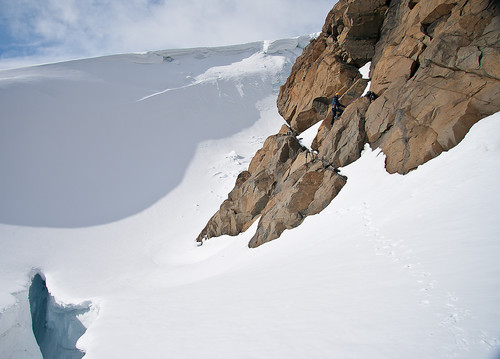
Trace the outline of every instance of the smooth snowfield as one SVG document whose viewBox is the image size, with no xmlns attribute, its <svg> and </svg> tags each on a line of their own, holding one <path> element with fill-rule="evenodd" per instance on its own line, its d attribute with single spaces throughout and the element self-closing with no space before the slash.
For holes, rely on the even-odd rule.
<svg viewBox="0 0 500 359">
<path fill-rule="evenodd" d="M 144 210 L 163 197 L 179 184 L 198 144 L 204 140 L 227 137 L 254 123 L 260 116 L 255 104 L 276 92 L 286 79 L 295 58 L 311 38 L 302 38 L 219 48 L 163 51 L 145 54 L 113 56 L 24 69 L 0 72 L 0 167 L 2 174 L 0 181 L 0 222 L 17 225 L 61 227 L 79 227 L 103 224 L 121 219 Z"/>
<path fill-rule="evenodd" d="M 498 222 L 500 195 L 497 184 L 500 173 L 500 113 L 478 122 L 457 147 L 404 176 L 386 174 L 383 153 L 366 148 L 360 160 L 341 170 L 349 179 L 339 196 L 321 214 L 307 218 L 301 226 L 254 250 L 246 246 L 256 226 L 240 236 L 209 239 L 200 248 L 193 241 L 231 189 L 238 173 L 245 168 L 266 137 L 277 132 L 283 122 L 276 110 L 275 102 L 280 76 L 266 76 L 267 66 L 247 77 L 237 69 L 238 63 L 268 64 L 269 56 L 277 56 L 274 71 L 285 71 L 291 55 L 267 54 L 258 49 L 235 60 L 225 58 L 225 51 L 200 73 L 216 81 L 196 94 L 206 107 L 176 107 L 174 114 L 156 121 L 168 129 L 164 147 L 154 146 L 155 126 L 145 128 L 138 138 L 134 132 L 143 127 L 115 125 L 121 132 L 137 139 L 136 147 L 118 146 L 117 158 L 107 152 L 111 164 L 137 152 L 137 162 L 152 161 L 156 173 L 175 170 L 178 179 L 161 190 L 166 194 L 140 213 L 112 223 L 84 228 L 47 228 L 0 225 L 0 308 L 0 358 L 41 358 L 29 326 L 25 296 L 31 277 L 38 271 L 43 273 L 51 293 L 60 303 L 75 304 L 92 301 L 92 309 L 81 320 L 89 328 L 76 345 L 86 352 L 85 359 L 135 358 L 412 358 L 497 359 L 500 352 L 500 229 Z M 134 92 L 126 98 L 152 117 L 163 102 L 185 101 L 182 96 L 167 98 L 179 91 L 164 91 L 192 84 L 203 78 L 198 76 Z M 63 64 L 73 71 L 86 63 L 107 76 L 117 60 L 115 80 L 120 79 L 122 56 Z M 27 87 L 12 79 L 8 88 L 22 96 L 49 81 L 40 78 Z M 112 175 L 107 169 L 74 162 L 71 166 L 97 170 L 97 177 Z M 54 119 L 42 117 L 39 127 L 49 134 Z M 112 147 L 118 139 L 102 129 L 103 142 Z M 12 154 L 10 169 L 23 170 L 18 155 Z M 18 74 L 21 83 L 40 69 L 28 69 Z M 49 179 L 61 174 L 46 166 L 40 174 Z M 151 183 L 140 180 L 131 189 L 140 191 Z M 160 73 L 173 63 L 150 64 Z M 129 72 L 123 86 L 140 74 Z M 190 120 L 187 126 L 176 125 L 185 115 Z M 244 107 L 253 115 L 234 116 Z M 197 64 L 195 51 L 184 59 Z M 209 133 L 194 135 L 196 125 Z M 114 178 L 117 184 L 131 180 L 122 176 Z M 178 157 L 166 157 L 162 150 L 175 152 Z M 233 102 L 238 111 L 225 113 Z M 208 115 L 214 111 L 224 117 L 217 119 Z M 115 90 L 122 86 L 108 81 Z M 90 80 L 82 75 L 80 81 L 86 83 Z M 36 172 L 29 181 L 37 182 Z M 139 112 L 131 111 L 142 122 Z M 18 141 L 28 141 L 18 134 Z"/>
</svg>

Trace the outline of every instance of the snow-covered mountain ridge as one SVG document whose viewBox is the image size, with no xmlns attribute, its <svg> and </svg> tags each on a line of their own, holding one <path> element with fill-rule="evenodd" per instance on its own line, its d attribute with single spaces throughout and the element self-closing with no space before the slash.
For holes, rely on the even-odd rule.
<svg viewBox="0 0 500 359">
<path fill-rule="evenodd" d="M 42 358 L 33 330 L 51 338 L 41 345 L 44 359 L 73 357 L 98 358 L 429 358 L 497 358 L 500 345 L 500 303 L 499 230 L 497 223 L 500 199 L 496 181 L 499 175 L 500 133 L 498 113 L 477 123 L 458 146 L 404 176 L 387 174 L 384 154 L 366 147 L 359 160 L 339 170 L 350 179 L 335 200 L 319 214 L 306 218 L 300 227 L 283 233 L 281 239 L 252 250 L 246 247 L 257 226 L 237 237 L 224 236 L 197 246 L 193 240 L 233 186 L 238 174 L 247 169 L 255 153 L 284 124 L 276 109 L 277 86 L 285 81 L 295 57 L 302 51 L 297 39 L 279 53 L 265 55 L 267 44 L 261 43 L 252 51 L 183 52 L 183 57 L 170 52 L 114 56 L 0 73 L 1 101 L 2 188 L 8 184 L 18 198 L 2 192 L 1 206 L 27 225 L 0 224 L 0 358 Z M 129 203 L 128 198 L 152 192 L 149 203 Z M 35 216 L 45 225 L 36 228 L 33 217 L 38 211 L 51 212 Z M 110 211 L 116 220 L 111 223 L 99 215 Z M 238 66 L 262 69 L 245 75 Z M 59 228 L 49 227 L 48 219 L 58 222 Z M 109 211 L 92 213 L 101 205 Z M 85 221 L 94 225 L 75 229 Z M 58 196 L 81 206 L 63 203 Z M 79 339 L 81 323 L 86 330 Z M 154 174 L 164 179 L 154 183 Z"/>
</svg>

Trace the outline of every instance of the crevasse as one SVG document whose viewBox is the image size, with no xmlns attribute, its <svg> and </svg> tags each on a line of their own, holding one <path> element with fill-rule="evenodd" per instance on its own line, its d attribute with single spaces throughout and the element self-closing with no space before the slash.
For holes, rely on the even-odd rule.
<svg viewBox="0 0 500 359">
<path fill-rule="evenodd" d="M 44 359 L 80 359 L 86 354 L 76 347 L 76 343 L 81 336 L 85 333 L 86 329 L 78 317 L 90 310 L 90 303 L 88 302 L 78 305 L 62 305 L 58 304 L 48 290 L 45 280 L 41 274 L 37 274 L 33 277 L 29 292 L 29 302 L 32 321 L 32 327 L 35 338 Z"/>
</svg>

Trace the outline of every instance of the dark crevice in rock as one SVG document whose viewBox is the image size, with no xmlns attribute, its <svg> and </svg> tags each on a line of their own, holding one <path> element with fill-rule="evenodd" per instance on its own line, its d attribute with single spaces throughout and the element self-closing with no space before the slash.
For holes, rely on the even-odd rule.
<svg viewBox="0 0 500 359">
<path fill-rule="evenodd" d="M 479 68 L 483 67 L 482 66 L 482 62 L 484 55 L 483 50 L 482 52 L 479 48 L 480 52 L 478 59 Z"/>
<path fill-rule="evenodd" d="M 410 73 L 409 79 L 411 79 L 413 78 L 420 67 L 420 63 L 418 59 L 412 63 Z"/>
</svg>

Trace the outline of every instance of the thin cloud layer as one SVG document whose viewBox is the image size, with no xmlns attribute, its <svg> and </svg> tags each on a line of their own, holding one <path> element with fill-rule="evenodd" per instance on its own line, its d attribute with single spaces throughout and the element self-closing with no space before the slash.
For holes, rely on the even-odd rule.
<svg viewBox="0 0 500 359">
<path fill-rule="evenodd" d="M 302 0 L 214 0 L 209 2 L 204 0 L 101 0 L 88 1 L 68 0 L 46 0 L 42 2 L 35 0 L 0 0 L 0 61 L 5 62 L 9 60 L 57 59 L 92 56 L 115 53 L 144 51 L 171 48 L 226 45 L 261 40 L 284 38 L 320 31 L 326 15 L 335 2 L 328 0 L 316 0 L 306 2 Z"/>
</svg>

